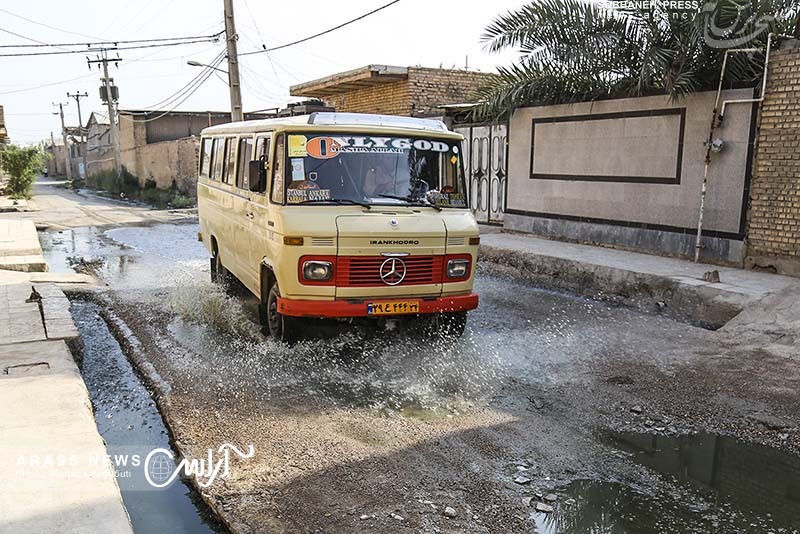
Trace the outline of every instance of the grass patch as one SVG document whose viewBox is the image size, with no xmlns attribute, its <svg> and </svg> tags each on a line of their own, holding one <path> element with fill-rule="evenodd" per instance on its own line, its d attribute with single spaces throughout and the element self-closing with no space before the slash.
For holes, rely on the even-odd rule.
<svg viewBox="0 0 800 534">
<path fill-rule="evenodd" d="M 171 187 L 167 189 L 158 189 L 154 181 L 150 180 L 146 181 L 144 187 L 140 186 L 138 178 L 132 174 L 123 167 L 122 177 L 118 179 L 114 171 L 104 171 L 90 176 L 85 183 L 85 187 L 109 193 L 116 197 L 120 197 L 132 199 L 147 203 L 159 208 L 187 208 L 196 206 L 196 199 L 185 194 L 178 189 L 177 184 L 173 181 Z"/>
</svg>

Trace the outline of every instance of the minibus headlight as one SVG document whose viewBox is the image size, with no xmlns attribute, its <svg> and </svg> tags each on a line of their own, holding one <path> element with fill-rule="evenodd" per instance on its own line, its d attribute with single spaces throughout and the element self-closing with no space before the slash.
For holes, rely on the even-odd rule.
<svg viewBox="0 0 800 534">
<path fill-rule="evenodd" d="M 302 272 L 304 280 L 315 281 L 326 281 L 331 279 L 333 275 L 333 263 L 329 261 L 309 260 L 311 261 L 305 261 L 302 266 Z"/>
<path fill-rule="evenodd" d="M 456 259 L 450 259 L 447 264 L 446 274 L 448 278 L 463 278 L 467 276 L 469 272 L 469 268 L 470 262 L 468 259 L 463 259 L 460 258 Z"/>
</svg>

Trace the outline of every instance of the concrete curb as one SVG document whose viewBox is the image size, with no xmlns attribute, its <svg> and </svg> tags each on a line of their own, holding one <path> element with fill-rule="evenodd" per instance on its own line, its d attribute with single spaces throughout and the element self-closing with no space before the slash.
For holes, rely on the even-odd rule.
<svg viewBox="0 0 800 534">
<path fill-rule="evenodd" d="M 756 299 L 738 293 L 722 290 L 706 285 L 695 285 L 666 277 L 529 252 L 484 245 L 480 245 L 478 270 L 491 274 L 511 277 L 527 281 L 548 289 L 570 292 L 582 296 L 634 307 L 651 312 L 663 313 L 679 320 L 712 328 L 721 327 Z"/>
<path fill-rule="evenodd" d="M 145 350 L 135 335 L 123 320 L 112 311 L 113 302 L 105 296 L 97 292 L 75 292 L 75 295 L 98 304 L 101 308 L 100 314 L 108 326 L 112 334 L 117 341 L 137 372 L 148 387 L 154 391 L 153 398 L 164 421 L 169 434 L 170 442 L 181 457 L 188 457 L 187 445 L 178 438 L 180 423 L 172 416 L 172 412 L 170 399 L 171 387 L 161 376 L 146 356 Z M 199 485 L 194 477 L 190 477 L 190 483 L 205 504 L 222 524 L 231 532 L 236 532 L 235 528 L 227 519 L 221 506 L 212 499 Z"/>
</svg>

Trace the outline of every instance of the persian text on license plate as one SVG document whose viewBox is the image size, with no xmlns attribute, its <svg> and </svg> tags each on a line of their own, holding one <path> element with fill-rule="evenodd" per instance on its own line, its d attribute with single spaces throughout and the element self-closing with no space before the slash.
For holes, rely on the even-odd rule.
<svg viewBox="0 0 800 534">
<path fill-rule="evenodd" d="M 367 303 L 367 315 L 386 315 L 419 313 L 420 309 L 419 302 L 418 300 L 414 300 L 410 301 L 397 301 L 377 302 Z"/>
</svg>

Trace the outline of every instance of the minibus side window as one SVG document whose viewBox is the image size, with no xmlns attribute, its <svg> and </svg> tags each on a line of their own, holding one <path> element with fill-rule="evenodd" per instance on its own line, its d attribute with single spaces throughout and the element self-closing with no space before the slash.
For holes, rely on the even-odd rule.
<svg viewBox="0 0 800 534">
<path fill-rule="evenodd" d="M 256 141 L 256 159 L 259 159 L 266 170 L 269 161 L 271 138 L 267 136 L 268 137 L 258 137 Z M 266 190 L 267 186 L 266 180 L 264 180 L 262 184 L 259 193 L 264 194 Z"/>
<path fill-rule="evenodd" d="M 224 179 L 225 183 L 233 185 L 235 183 L 236 157 L 236 138 L 228 138 L 226 141 L 226 150 L 225 173 L 225 177 Z"/>
<path fill-rule="evenodd" d="M 224 154 L 225 138 L 215 138 L 213 151 L 214 155 L 213 160 L 213 172 L 212 179 L 215 180 L 220 181 L 223 174 Z"/>
<path fill-rule="evenodd" d="M 253 139 L 248 137 L 239 139 L 236 187 L 244 190 L 248 190 L 248 170 L 249 162 L 251 159 Z"/>
<path fill-rule="evenodd" d="M 271 193 L 271 199 L 273 203 L 283 204 L 284 198 L 284 135 L 280 134 L 276 139 L 275 154 L 273 165 L 273 179 Z"/>
<path fill-rule="evenodd" d="M 200 177 L 209 178 L 211 163 L 212 138 L 204 138 L 202 142 L 200 154 L 199 175 Z"/>
</svg>

